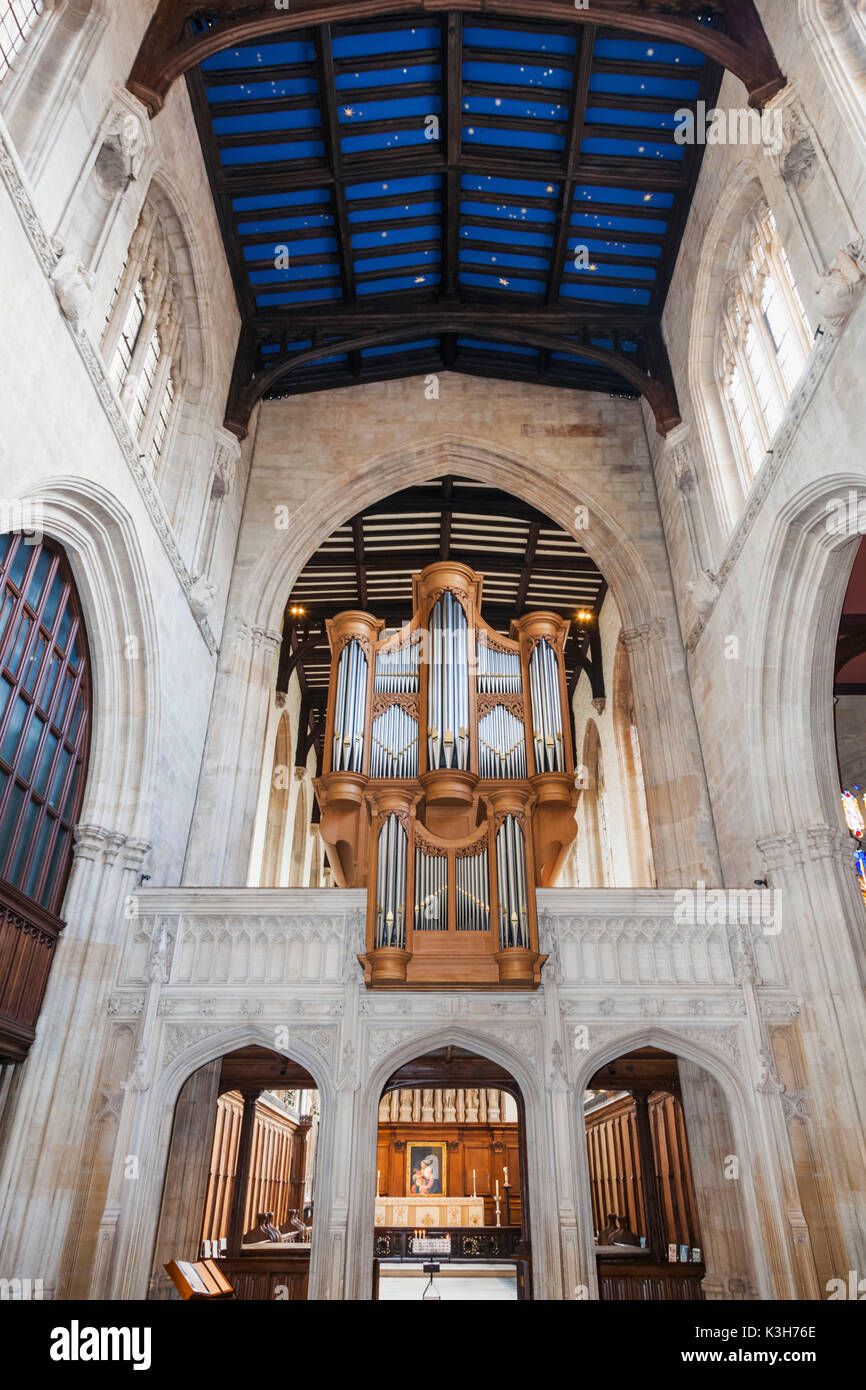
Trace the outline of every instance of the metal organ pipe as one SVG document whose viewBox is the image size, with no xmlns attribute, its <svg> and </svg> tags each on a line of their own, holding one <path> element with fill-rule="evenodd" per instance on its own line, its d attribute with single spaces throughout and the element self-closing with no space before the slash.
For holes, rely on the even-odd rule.
<svg viewBox="0 0 866 1390">
<path fill-rule="evenodd" d="M 407 856 L 407 836 L 405 828 L 397 815 L 392 813 L 387 818 L 380 830 L 378 840 L 377 874 L 376 935 L 377 946 L 405 947 L 406 864 Z"/>
<path fill-rule="evenodd" d="M 447 929 L 448 908 L 447 903 L 447 858 L 443 855 L 428 854 L 417 845 L 415 861 L 416 884 L 415 889 L 415 929 L 422 931 L 443 931 Z"/>
<path fill-rule="evenodd" d="M 376 658 L 374 680 L 374 690 L 378 693 L 404 693 L 417 692 L 419 685 L 420 640 L 415 637 L 398 647 L 390 647 L 378 652 Z"/>
<path fill-rule="evenodd" d="M 456 924 L 459 931 L 483 931 L 489 929 L 488 872 L 488 852 L 485 845 L 479 853 L 456 858 Z"/>
<path fill-rule="evenodd" d="M 357 640 L 352 638 L 344 646 L 340 655 L 336 685 L 336 703 L 332 757 L 332 770 L 360 772 L 363 764 L 366 711 L 368 665 L 366 656 Z"/>
<path fill-rule="evenodd" d="M 449 590 L 433 606 L 429 619 L 430 657 L 428 671 L 428 765 L 431 770 L 443 767 L 468 769 L 469 764 L 468 631 L 465 611 Z"/>
<path fill-rule="evenodd" d="M 418 722 L 398 705 L 393 705 L 384 711 L 374 720 L 371 733 L 370 777 L 375 778 L 416 778 L 418 771 Z"/>
<path fill-rule="evenodd" d="M 477 650 L 477 685 L 479 693 L 520 693 L 522 686 L 520 663 L 520 656 L 518 652 L 502 651 L 487 644 L 483 631 L 479 634 Z"/>
<path fill-rule="evenodd" d="M 497 876 L 500 910 L 500 945 L 502 949 L 528 946 L 525 844 L 523 830 L 514 816 L 508 814 L 501 824 L 496 836 Z"/>
<path fill-rule="evenodd" d="M 533 649 L 529 664 L 530 689 L 536 772 L 564 772 L 563 734 L 558 657 L 546 639 L 541 639 Z"/>
<path fill-rule="evenodd" d="M 502 706 L 496 706 L 479 721 L 478 730 L 479 752 L 479 773 L 482 778 L 497 778 L 522 779 L 526 777 L 526 755 L 523 722 Z"/>
</svg>

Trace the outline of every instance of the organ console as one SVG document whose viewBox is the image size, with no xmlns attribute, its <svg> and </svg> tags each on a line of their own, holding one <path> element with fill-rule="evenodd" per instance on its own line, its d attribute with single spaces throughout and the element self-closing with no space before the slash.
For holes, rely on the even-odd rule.
<svg viewBox="0 0 866 1390">
<path fill-rule="evenodd" d="M 360 957 L 368 987 L 431 989 L 446 986 L 537 988 L 544 959 L 538 951 L 535 887 L 554 883 L 574 838 L 577 797 L 563 654 L 569 621 L 549 612 L 530 613 L 512 622 L 508 639 L 491 629 L 481 616 L 483 578 L 466 566 L 444 560 L 413 577 L 413 618 L 400 632 L 385 632 L 383 623 L 366 612 L 347 611 L 327 623 L 332 655 L 323 776 L 316 783 L 322 834 L 337 883 L 368 888 L 366 953 Z"/>
</svg>

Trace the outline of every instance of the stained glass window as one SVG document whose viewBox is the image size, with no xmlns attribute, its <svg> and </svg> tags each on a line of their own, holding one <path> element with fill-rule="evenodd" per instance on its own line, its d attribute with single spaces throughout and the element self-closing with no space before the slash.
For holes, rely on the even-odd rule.
<svg viewBox="0 0 866 1390">
<path fill-rule="evenodd" d="M 89 655 L 82 616 L 68 564 L 60 548 L 46 541 L 30 544 L 21 534 L 0 534 L 0 877 L 52 912 L 59 912 L 71 863 L 73 826 L 79 813 L 88 756 L 90 713 Z"/>
<path fill-rule="evenodd" d="M 843 807 L 848 827 L 852 835 L 859 839 L 864 836 L 864 818 L 859 803 L 851 791 L 845 790 L 842 794 Z"/>
</svg>

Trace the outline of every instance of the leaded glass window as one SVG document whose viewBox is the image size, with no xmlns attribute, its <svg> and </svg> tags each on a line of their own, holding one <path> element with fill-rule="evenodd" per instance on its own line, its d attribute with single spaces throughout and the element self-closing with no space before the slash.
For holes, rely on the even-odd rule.
<svg viewBox="0 0 866 1390">
<path fill-rule="evenodd" d="M 88 755 L 90 715 L 90 676 L 86 633 L 69 566 L 61 550 L 50 542 L 30 544 L 22 534 L 0 534 L 0 878 L 52 912 L 59 912 L 71 863 L 73 827 L 79 814 Z"/>
</svg>

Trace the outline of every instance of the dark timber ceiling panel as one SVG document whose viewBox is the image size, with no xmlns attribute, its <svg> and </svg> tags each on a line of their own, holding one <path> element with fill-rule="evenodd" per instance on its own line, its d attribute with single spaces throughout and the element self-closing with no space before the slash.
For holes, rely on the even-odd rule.
<svg viewBox="0 0 866 1390">
<path fill-rule="evenodd" d="M 187 74 L 245 327 L 228 421 L 244 426 L 255 399 L 450 368 L 461 372 L 636 396 L 643 376 L 660 379 L 665 370 L 658 326 L 700 163 L 701 149 L 675 143 L 675 112 L 716 95 L 722 69 L 694 47 L 622 29 L 441 12 L 288 30 L 215 52 Z M 707 5 L 692 15 L 696 23 L 724 30 L 720 7 Z M 191 21 L 191 35 L 219 29 L 219 18 L 205 10 Z"/>
<path fill-rule="evenodd" d="M 297 761 L 304 763 L 311 746 L 321 740 L 331 660 L 324 621 L 347 609 L 362 609 L 385 621 L 389 628 L 399 628 L 412 617 L 412 576 L 436 560 L 452 559 L 469 565 L 484 575 L 482 615 L 490 625 L 506 636 L 512 619 L 529 610 L 553 611 L 574 620 L 565 651 L 569 682 L 572 687 L 598 631 L 595 621 L 607 588 L 601 574 L 579 543 L 543 514 L 505 492 L 452 476 L 404 490 L 370 507 L 334 532 L 301 572 L 287 604 L 277 689 L 286 692 L 291 676 L 296 673 L 302 694 L 301 737 Z M 576 621 L 577 612 L 592 614 L 589 624 Z"/>
</svg>

